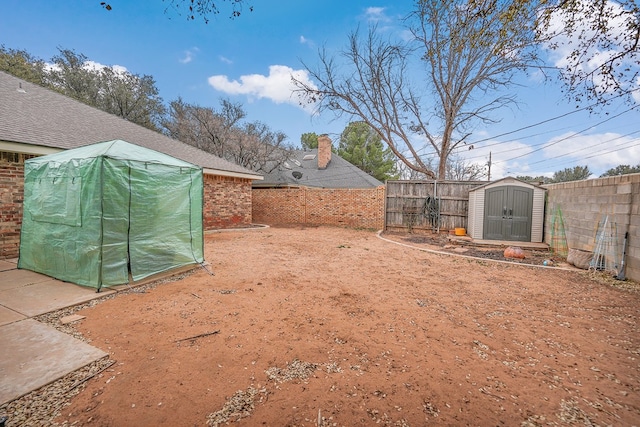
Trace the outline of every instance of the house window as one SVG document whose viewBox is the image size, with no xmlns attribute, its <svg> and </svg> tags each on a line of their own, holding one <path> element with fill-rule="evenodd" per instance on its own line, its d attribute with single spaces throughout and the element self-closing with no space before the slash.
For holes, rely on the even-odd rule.
<svg viewBox="0 0 640 427">
<path fill-rule="evenodd" d="M 31 158 L 38 157 L 37 155 L 32 155 L 20 153 L 0 151 L 0 160 L 12 163 L 24 163 L 24 161 Z"/>
</svg>

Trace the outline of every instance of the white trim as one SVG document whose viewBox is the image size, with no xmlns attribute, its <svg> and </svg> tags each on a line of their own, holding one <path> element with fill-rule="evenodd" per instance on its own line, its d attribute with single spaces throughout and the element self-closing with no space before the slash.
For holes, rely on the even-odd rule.
<svg viewBox="0 0 640 427">
<path fill-rule="evenodd" d="M 222 176 L 240 178 L 248 179 L 253 180 L 262 180 L 265 178 L 260 175 L 255 175 L 243 173 L 227 171 L 217 170 L 207 168 L 203 168 L 203 174 Z"/>
<path fill-rule="evenodd" d="M 48 147 L 30 144 L 4 141 L 0 141 L 0 151 L 3 151 L 16 153 L 36 155 L 45 155 L 57 153 L 66 150 L 61 148 Z M 252 174 L 218 170 L 207 168 L 203 168 L 203 174 L 240 178 L 252 180 L 262 180 L 265 178 L 260 175 L 252 175 Z"/>
<path fill-rule="evenodd" d="M 21 143 L 10 142 L 4 141 L 0 141 L 0 151 L 10 152 L 24 154 L 41 155 L 45 155 L 57 153 L 65 150 L 62 149 Z"/>
</svg>

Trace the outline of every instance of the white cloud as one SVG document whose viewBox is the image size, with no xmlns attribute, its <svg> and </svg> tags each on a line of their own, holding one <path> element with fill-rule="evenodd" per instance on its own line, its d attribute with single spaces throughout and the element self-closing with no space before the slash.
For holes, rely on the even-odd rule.
<svg viewBox="0 0 640 427">
<path fill-rule="evenodd" d="M 383 22 L 387 22 L 390 20 L 388 16 L 386 16 L 385 11 L 386 8 L 382 7 L 369 7 L 365 9 L 365 16 L 368 21 L 372 21 L 377 22 L 381 21 Z"/>
<path fill-rule="evenodd" d="M 128 69 L 126 67 L 118 65 L 109 66 L 93 61 L 88 60 L 83 63 L 83 67 L 85 70 L 98 71 L 103 69 L 108 68 L 112 69 L 116 74 L 121 74 L 128 73 Z M 49 63 L 45 63 L 44 67 L 48 71 L 55 70 L 59 72 L 60 68 L 57 64 Z"/>
<path fill-rule="evenodd" d="M 629 39 L 634 35 L 628 29 L 630 24 L 627 20 L 632 19 L 629 13 L 622 13 L 624 10 L 622 6 L 612 1 L 606 1 L 604 14 L 614 17 L 608 21 L 606 48 L 593 44 L 583 51 L 585 41 L 595 39 L 598 34 L 592 27 L 594 18 L 589 16 L 567 16 L 561 11 L 557 12 L 552 15 L 546 36 L 554 43 L 555 49 L 551 49 L 551 44 L 546 45 L 550 59 L 556 67 L 563 69 L 572 67 L 574 72 L 589 73 L 599 68 L 609 59 L 623 50 L 622 44 L 632 45 L 634 41 Z M 600 86 L 603 91 L 608 89 L 603 85 L 604 79 L 599 73 L 595 73 L 593 77 L 596 87 Z M 575 28 L 571 34 L 567 35 L 565 23 L 568 21 L 574 22 Z M 571 57 L 577 47 L 581 50 L 579 58 Z M 637 66 L 629 61 L 619 66 Z M 586 2 L 591 0 L 580 0 Z"/>
<path fill-rule="evenodd" d="M 607 170 L 622 164 L 634 166 L 640 164 L 640 137 L 636 134 L 626 136 L 615 132 L 597 133 L 586 135 L 575 135 L 575 132 L 566 132 L 551 139 L 539 149 L 518 141 L 496 144 L 496 140 L 483 142 L 488 146 L 479 147 L 469 150 L 462 148 L 457 154 L 467 161 L 486 165 L 490 151 L 492 156 L 491 179 L 497 179 L 507 176 L 541 176 L 551 177 L 554 172 L 577 166 L 588 166 L 594 176 L 598 176 Z"/>
<path fill-rule="evenodd" d="M 226 64 L 233 64 L 233 61 L 230 59 L 224 56 L 220 55 L 219 58 L 220 61 Z"/>
<path fill-rule="evenodd" d="M 577 165 L 583 166 L 588 165 L 591 171 L 598 175 L 609 169 L 622 164 L 634 166 L 640 164 L 640 137 L 633 135 L 626 136 L 614 132 L 575 135 L 571 133 L 566 133 L 550 140 L 543 150 L 548 165 L 560 165 L 552 169 L 556 171 Z"/>
<path fill-rule="evenodd" d="M 180 59 L 179 60 L 180 63 L 185 64 L 192 62 L 195 56 L 199 51 L 199 48 L 195 47 L 192 48 L 185 51 L 184 52 L 184 56 Z"/>
<path fill-rule="evenodd" d="M 491 179 L 493 180 L 502 178 L 508 176 L 529 175 L 530 169 L 527 162 L 527 158 L 533 150 L 531 146 L 519 141 L 515 141 L 499 143 L 493 140 L 488 140 L 478 144 L 474 144 L 472 150 L 467 146 L 462 146 L 456 151 L 456 155 L 467 162 L 477 164 L 484 167 L 488 165 L 489 159 L 491 156 Z M 481 137 L 483 132 L 479 132 L 476 136 Z"/>
<path fill-rule="evenodd" d="M 114 65 L 110 68 L 112 68 L 112 70 L 118 74 L 123 74 L 128 72 L 128 70 L 126 67 L 118 65 Z"/>
<path fill-rule="evenodd" d="M 403 41 L 408 42 L 413 41 L 415 40 L 415 36 L 410 30 L 406 29 L 399 31 L 399 38 Z"/>
<path fill-rule="evenodd" d="M 297 106 L 306 110 L 313 110 L 307 106 L 301 105 L 299 96 L 294 92 L 296 88 L 292 82 L 292 76 L 308 85 L 315 88 L 315 84 L 310 79 L 306 70 L 295 70 L 290 67 L 282 65 L 271 65 L 269 68 L 269 75 L 253 74 L 240 76 L 239 80 L 230 80 L 228 76 L 224 75 L 216 75 L 209 77 L 208 82 L 214 89 L 230 95 L 246 95 L 250 101 L 265 98 L 270 100 L 277 104 L 287 103 Z"/>
<path fill-rule="evenodd" d="M 310 47 L 314 47 L 315 45 L 315 43 L 311 40 L 301 35 L 299 38 L 299 40 L 300 44 L 307 45 Z"/>
</svg>

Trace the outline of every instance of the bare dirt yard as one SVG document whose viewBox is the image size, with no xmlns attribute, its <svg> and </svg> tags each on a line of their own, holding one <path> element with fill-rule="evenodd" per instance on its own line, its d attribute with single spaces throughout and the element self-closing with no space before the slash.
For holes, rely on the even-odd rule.
<svg viewBox="0 0 640 427">
<path fill-rule="evenodd" d="M 591 273 L 501 263 L 426 252 L 382 240 L 372 231 L 322 227 L 318 228 L 278 228 L 210 234 L 206 238 L 206 257 L 215 276 L 201 269 L 180 280 L 112 298 L 77 312 L 87 317 L 74 325 L 92 344 L 108 352 L 115 364 L 90 380 L 55 421 L 60 424 L 98 426 L 202 426 L 206 425 L 271 426 L 339 426 L 374 425 L 407 426 L 475 426 L 640 425 L 640 294 L 635 284 L 602 280 Z M 412 244 L 400 236 L 388 236 L 395 241 Z"/>
</svg>

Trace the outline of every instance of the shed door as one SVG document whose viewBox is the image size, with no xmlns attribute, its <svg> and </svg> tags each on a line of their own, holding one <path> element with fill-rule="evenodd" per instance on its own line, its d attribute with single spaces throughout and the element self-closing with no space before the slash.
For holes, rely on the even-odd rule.
<svg viewBox="0 0 640 427">
<path fill-rule="evenodd" d="M 531 232 L 533 196 L 533 189 L 516 186 L 504 186 L 485 190 L 485 194 L 484 239 L 491 240 L 524 241 L 531 241 Z"/>
</svg>

